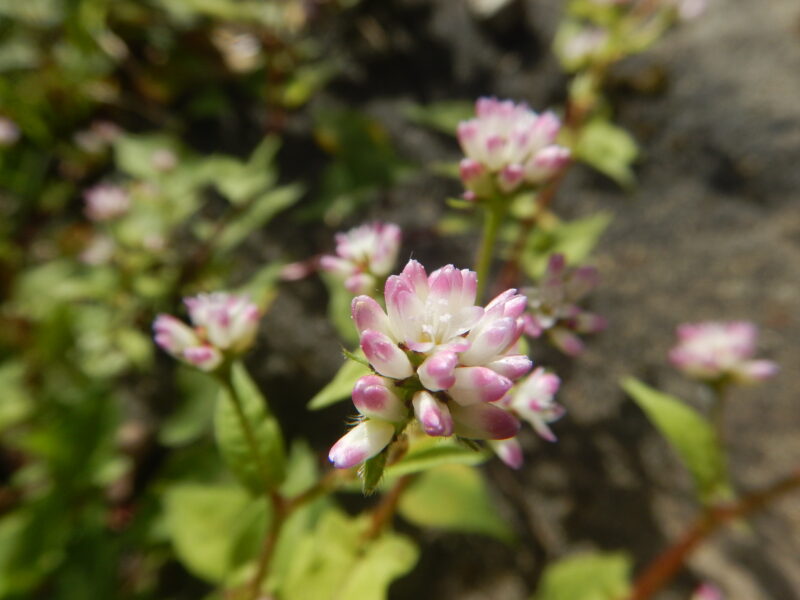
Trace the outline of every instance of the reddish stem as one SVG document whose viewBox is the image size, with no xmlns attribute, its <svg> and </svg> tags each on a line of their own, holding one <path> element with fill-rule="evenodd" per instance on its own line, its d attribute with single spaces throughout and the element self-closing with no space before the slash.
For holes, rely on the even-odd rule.
<svg viewBox="0 0 800 600">
<path fill-rule="evenodd" d="M 800 486 L 800 468 L 789 476 L 768 487 L 745 496 L 734 503 L 712 507 L 699 517 L 677 542 L 663 552 L 650 563 L 635 581 L 629 600 L 647 600 L 668 584 L 679 572 L 690 555 L 698 545 L 728 522 L 748 516 L 765 507 L 776 499 Z"/>
</svg>

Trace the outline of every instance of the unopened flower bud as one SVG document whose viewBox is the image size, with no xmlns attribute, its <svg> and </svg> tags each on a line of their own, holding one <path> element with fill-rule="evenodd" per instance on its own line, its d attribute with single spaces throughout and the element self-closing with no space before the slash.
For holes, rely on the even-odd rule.
<svg viewBox="0 0 800 600">
<path fill-rule="evenodd" d="M 395 423 L 404 421 L 408 416 L 408 409 L 393 390 L 390 380 L 374 375 L 368 375 L 360 378 L 356 383 L 352 395 L 353 402 L 358 411 L 364 416 Z"/>
<path fill-rule="evenodd" d="M 431 436 L 449 436 L 453 434 L 454 424 L 448 408 L 446 404 L 438 399 L 432 393 L 425 391 L 420 391 L 415 394 L 412 401 L 416 418 L 426 433 Z"/>
<path fill-rule="evenodd" d="M 394 434 L 394 426 L 389 423 L 374 419 L 367 419 L 356 426 L 336 442 L 329 452 L 329 459 L 336 468 L 349 468 L 359 464 L 378 454 L 389 444 Z"/>
</svg>

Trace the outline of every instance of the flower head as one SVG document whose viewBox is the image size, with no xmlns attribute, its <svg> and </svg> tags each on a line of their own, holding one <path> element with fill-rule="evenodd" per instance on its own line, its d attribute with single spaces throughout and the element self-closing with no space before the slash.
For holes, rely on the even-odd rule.
<svg viewBox="0 0 800 600">
<path fill-rule="evenodd" d="M 378 280 L 384 278 L 394 266 L 399 251 L 402 235 L 400 228 L 396 224 L 375 222 L 371 224 L 366 224 L 336 235 L 336 255 L 326 255 L 321 258 L 320 265 L 323 269 L 343 278 L 346 289 L 354 294 L 363 294 L 373 291 Z"/>
<path fill-rule="evenodd" d="M 185 299 L 193 328 L 172 316 L 163 314 L 156 318 L 153 325 L 156 343 L 168 353 L 204 371 L 213 371 L 222 364 L 226 356 L 235 356 L 244 353 L 253 343 L 261 313 L 257 306 L 244 297 L 222 292 L 214 292 Z"/>
<path fill-rule="evenodd" d="M 692 377 L 707 381 L 730 380 L 739 383 L 752 383 L 769 378 L 777 372 L 778 367 L 774 362 L 767 360 L 752 360 L 756 350 L 758 330 L 753 323 L 742 321 L 735 322 L 706 322 L 680 325 L 677 329 L 678 344 L 668 353 L 670 360 L 674 366 Z"/>
<path fill-rule="evenodd" d="M 457 131 L 458 139 L 465 156 L 460 165 L 461 178 L 468 191 L 466 195 L 471 199 L 487 198 L 500 194 L 508 194 L 523 186 L 537 186 L 549 180 L 564 168 L 570 159 L 569 150 L 554 143 L 561 126 L 560 120 L 551 112 L 537 114 L 526 105 L 490 98 L 480 98 L 476 103 L 476 118 L 461 122 Z"/>
<path fill-rule="evenodd" d="M 94 221 L 106 221 L 115 219 L 120 217 L 127 213 L 130 207 L 130 199 L 128 193 L 122 188 L 118 186 L 109 184 L 100 184 L 88 189 L 84 193 L 85 207 L 84 211 L 87 217 Z"/>
<path fill-rule="evenodd" d="M 567 268 L 564 254 L 555 254 L 550 257 L 547 269 L 538 286 L 525 289 L 529 304 L 529 310 L 525 317 L 525 333 L 533 337 L 539 337 L 546 331 L 551 342 L 564 353 L 575 357 L 583 351 L 584 345 L 577 334 L 588 334 L 602 331 L 607 326 L 604 317 L 583 310 L 577 303 L 598 284 L 599 278 L 596 269 L 586 266 L 575 268 Z"/>
<path fill-rule="evenodd" d="M 523 328 L 522 314 L 527 301 L 514 290 L 506 290 L 484 308 L 476 305 L 477 276 L 474 272 L 449 265 L 428 274 L 420 263 L 410 260 L 400 275 L 389 276 L 385 285 L 386 311 L 371 297 L 363 295 L 352 300 L 352 315 L 359 333 L 361 347 L 376 375 L 368 375 L 357 381 L 352 400 L 362 416 L 362 423 L 335 444 L 328 458 L 340 469 L 353 466 L 377 454 L 391 442 L 395 435 L 413 421 L 428 435 L 438 437 L 454 435 L 474 439 L 505 439 L 513 437 L 519 429 L 519 420 L 496 403 L 506 395 L 515 380 L 528 372 L 533 364 L 515 349 Z M 392 434 L 386 426 L 367 425 L 374 422 L 390 424 Z M 359 450 L 349 451 L 351 444 Z"/>
</svg>

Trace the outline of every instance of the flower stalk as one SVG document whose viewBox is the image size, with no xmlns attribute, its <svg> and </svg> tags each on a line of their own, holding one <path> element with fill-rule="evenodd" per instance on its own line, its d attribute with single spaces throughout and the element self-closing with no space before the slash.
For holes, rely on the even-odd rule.
<svg viewBox="0 0 800 600">
<path fill-rule="evenodd" d="M 489 272 L 497 241 L 497 237 L 507 212 L 507 199 L 499 198 L 486 202 L 483 233 L 481 243 L 477 254 L 475 269 L 478 279 L 477 299 L 482 298 L 489 278 Z"/>
</svg>

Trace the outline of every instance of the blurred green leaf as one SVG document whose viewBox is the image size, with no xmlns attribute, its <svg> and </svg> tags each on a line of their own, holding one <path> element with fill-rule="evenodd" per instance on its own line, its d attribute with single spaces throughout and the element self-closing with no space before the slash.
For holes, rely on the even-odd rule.
<svg viewBox="0 0 800 600">
<path fill-rule="evenodd" d="M 424 126 L 429 127 L 449 135 L 455 135 L 459 122 L 474 118 L 475 114 L 474 102 L 463 100 L 454 100 L 431 103 L 426 105 L 412 104 L 406 108 L 406 115 L 411 121 Z"/>
<path fill-rule="evenodd" d="M 477 465 L 486 461 L 492 454 L 488 451 L 477 451 L 459 444 L 451 439 L 441 439 L 425 436 L 413 440 L 409 449 L 403 457 L 386 469 L 386 478 L 392 478 L 408 474 L 429 470 L 439 466 L 448 464 Z"/>
<path fill-rule="evenodd" d="M 278 213 L 296 203 L 302 195 L 302 187 L 298 185 L 290 185 L 268 191 L 256 198 L 242 211 L 234 216 L 224 228 L 215 243 L 215 248 L 218 253 L 227 253 L 234 249 L 252 233 L 265 225 Z"/>
<path fill-rule="evenodd" d="M 354 360 L 347 359 L 331 381 L 310 400 L 307 406 L 311 410 L 318 410 L 347 399 L 351 397 L 352 390 L 355 383 L 359 378 L 372 372 L 368 367 Z M 359 348 L 356 354 L 363 357 L 363 354 Z"/>
<path fill-rule="evenodd" d="M 158 160 L 159 154 L 167 152 L 173 155 L 177 166 L 184 158 L 184 152 L 176 140 L 165 134 L 150 134 L 142 135 L 126 134 L 118 137 L 113 142 L 116 164 L 121 170 L 132 177 L 148 180 L 161 177 L 165 171 L 159 167 Z"/>
<path fill-rule="evenodd" d="M 624 553 L 589 553 L 568 557 L 548 566 L 545 570 L 538 590 L 531 600 L 622 600 L 628 594 L 631 568 L 631 560 Z"/>
<path fill-rule="evenodd" d="M 2 390 L 3 397 L 0 403 L 0 433 L 25 419 L 30 415 L 34 408 L 31 397 L 25 385 L 25 365 L 18 361 L 10 361 L 0 365 L 0 390 Z"/>
<path fill-rule="evenodd" d="M 401 497 L 398 508 L 400 515 L 418 526 L 488 535 L 505 542 L 513 542 L 514 534 L 509 525 L 499 516 L 491 499 L 486 481 L 480 472 L 473 468 L 462 464 L 446 464 L 423 472 L 411 485 Z"/>
<path fill-rule="evenodd" d="M 607 212 L 601 212 L 594 215 L 581 219 L 560 223 L 553 228 L 545 230 L 537 229 L 529 236 L 525 251 L 521 258 L 521 264 L 526 274 L 534 280 L 538 279 L 545 273 L 550 255 L 557 253 L 564 254 L 569 264 L 581 264 L 586 260 L 599 241 L 603 233 L 611 222 L 612 218 L 611 214 Z"/>
<path fill-rule="evenodd" d="M 239 487 L 182 483 L 171 485 L 164 493 L 166 523 L 172 543 L 181 562 L 196 576 L 214 583 L 222 583 L 246 557 L 234 555 L 242 536 L 255 526 L 256 520 L 263 519 L 266 503 L 261 499 L 253 499 Z"/>
<path fill-rule="evenodd" d="M 623 188 L 629 188 L 634 184 L 635 178 L 632 166 L 638 155 L 638 147 L 633 137 L 623 129 L 602 118 L 598 118 L 588 123 L 582 130 L 575 150 L 576 158 L 586 163 L 612 179 Z"/>
<path fill-rule="evenodd" d="M 707 503 L 730 496 L 731 487 L 728 481 L 724 455 L 712 426 L 702 415 L 679 399 L 654 389 L 635 379 L 629 377 L 620 382 L 623 388 L 645 413 L 651 422 L 668 441 L 692 475 L 701 501 Z"/>
<path fill-rule="evenodd" d="M 279 485 L 284 480 L 286 463 L 283 436 L 279 423 L 269 411 L 266 401 L 242 365 L 236 362 L 232 370 L 233 386 L 241 403 L 243 413 L 252 430 L 257 448 L 258 457 L 254 457 L 248 438 L 237 413 L 233 400 L 223 387 L 218 399 L 215 416 L 215 435 L 220 452 L 228 465 L 234 473 L 249 490 L 258 495 L 263 494 L 266 486 L 273 488 Z"/>
<path fill-rule="evenodd" d="M 263 195 L 266 190 L 273 185 L 277 179 L 277 173 L 273 161 L 280 144 L 278 138 L 274 136 L 267 136 L 252 153 L 247 162 L 243 162 L 233 157 L 217 155 L 203 159 L 198 166 L 203 174 L 203 179 L 214 185 L 233 205 L 241 205 L 246 203 L 256 196 Z"/>
<path fill-rule="evenodd" d="M 281 492 L 288 497 L 292 497 L 305 491 L 314 485 L 319 480 L 319 471 L 317 457 L 308 443 L 302 439 L 296 439 L 292 442 L 287 462 L 287 476 L 281 487 Z"/>
<path fill-rule="evenodd" d="M 316 527 L 297 541 L 293 552 L 294 558 L 280 583 L 278 596 L 285 600 L 383 600 L 386 596 L 390 582 L 409 571 L 417 561 L 418 551 L 408 538 L 394 533 L 386 533 L 374 541 L 364 544 L 363 535 L 369 520 L 348 518 L 337 510 L 330 510 L 323 514 Z"/>
</svg>

